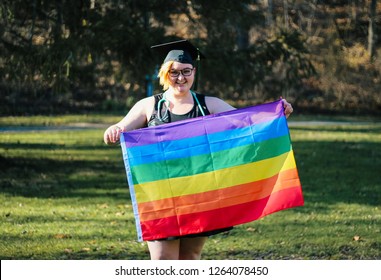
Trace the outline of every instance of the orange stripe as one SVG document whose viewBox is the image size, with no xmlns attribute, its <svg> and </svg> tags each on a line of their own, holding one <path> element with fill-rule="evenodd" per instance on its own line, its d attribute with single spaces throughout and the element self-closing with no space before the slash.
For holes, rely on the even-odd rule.
<svg viewBox="0 0 381 280">
<path fill-rule="evenodd" d="M 245 184 L 225 188 L 201 193 L 163 199 L 149 202 L 139 203 L 138 206 L 140 221 L 146 221 L 174 216 L 200 212 L 236 205 L 261 199 L 267 197 L 271 194 L 281 190 L 300 185 L 297 169 L 293 168 L 282 172 L 266 179 Z"/>
</svg>

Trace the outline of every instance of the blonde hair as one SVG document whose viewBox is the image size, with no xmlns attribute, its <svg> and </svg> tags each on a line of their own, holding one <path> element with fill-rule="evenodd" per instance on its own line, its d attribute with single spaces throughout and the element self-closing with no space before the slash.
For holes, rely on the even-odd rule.
<svg viewBox="0 0 381 280">
<path fill-rule="evenodd" d="M 173 61 L 169 61 L 162 64 L 158 74 L 160 85 L 162 85 L 164 91 L 168 89 L 170 84 L 170 79 L 168 74 L 174 62 Z"/>
</svg>

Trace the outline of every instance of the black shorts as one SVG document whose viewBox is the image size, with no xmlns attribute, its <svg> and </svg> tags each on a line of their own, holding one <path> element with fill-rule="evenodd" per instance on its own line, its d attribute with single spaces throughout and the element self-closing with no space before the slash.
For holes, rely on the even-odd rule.
<svg viewBox="0 0 381 280">
<path fill-rule="evenodd" d="M 234 227 L 229 227 L 227 228 L 219 229 L 205 232 L 193 234 L 183 235 L 185 236 L 179 236 L 169 237 L 161 239 L 153 240 L 154 241 L 173 240 L 175 240 L 185 238 L 204 237 L 208 237 L 214 235 L 231 230 Z"/>
</svg>

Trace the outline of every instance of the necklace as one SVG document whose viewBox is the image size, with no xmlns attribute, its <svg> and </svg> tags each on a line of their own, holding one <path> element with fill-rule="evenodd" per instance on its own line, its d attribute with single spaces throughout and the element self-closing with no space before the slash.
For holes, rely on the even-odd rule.
<svg viewBox="0 0 381 280">
<path fill-rule="evenodd" d="M 162 99 L 159 100 L 157 107 L 157 115 L 159 120 L 163 122 L 163 121 L 168 119 L 169 103 L 169 102 L 166 98 L 166 92 L 164 92 L 163 95 Z M 205 116 L 205 113 L 196 95 L 192 90 L 191 93 L 193 97 L 196 101 L 197 105 L 199 108 L 203 116 Z M 161 111 L 160 109 L 162 104 L 166 107 L 164 115 L 162 117 Z"/>
</svg>

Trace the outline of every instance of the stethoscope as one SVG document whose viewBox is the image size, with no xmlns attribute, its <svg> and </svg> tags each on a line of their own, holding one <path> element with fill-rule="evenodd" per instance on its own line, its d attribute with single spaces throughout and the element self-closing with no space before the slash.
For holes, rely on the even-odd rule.
<svg viewBox="0 0 381 280">
<path fill-rule="evenodd" d="M 163 122 L 168 119 L 169 103 L 169 102 L 166 98 L 166 92 L 164 92 L 163 95 L 162 99 L 160 99 L 157 105 L 157 113 L 158 119 L 162 122 Z M 205 116 L 205 113 L 196 95 L 192 90 L 191 93 L 193 97 L 196 101 L 199 108 L 203 116 Z M 164 104 L 166 108 L 165 111 L 164 116 L 161 116 L 161 111 L 160 109 L 162 104 Z"/>
</svg>

